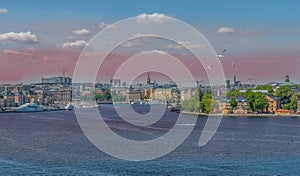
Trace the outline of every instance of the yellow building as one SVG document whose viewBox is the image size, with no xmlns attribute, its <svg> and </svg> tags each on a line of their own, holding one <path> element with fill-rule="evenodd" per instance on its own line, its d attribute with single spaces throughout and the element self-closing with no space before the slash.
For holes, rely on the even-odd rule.
<svg viewBox="0 0 300 176">
<path fill-rule="evenodd" d="M 159 101 L 162 102 L 177 103 L 180 101 L 180 91 L 176 88 L 157 88 L 156 90 L 155 88 L 154 98 Z"/>
<path fill-rule="evenodd" d="M 300 114 L 300 100 L 298 100 L 297 103 L 297 114 Z"/>
<path fill-rule="evenodd" d="M 244 114 L 248 113 L 248 105 L 246 99 L 246 97 L 240 96 L 235 97 L 237 104 L 236 108 L 233 109 L 229 103 L 231 99 L 230 97 L 226 97 L 223 99 L 219 101 L 219 108 L 222 112 L 224 114 L 232 113 L 237 114 Z"/>
<path fill-rule="evenodd" d="M 275 114 L 278 115 L 291 115 L 291 111 L 289 110 L 281 109 L 279 109 L 275 111 Z"/>
<path fill-rule="evenodd" d="M 145 101 L 152 101 L 154 99 L 155 95 L 155 89 L 151 87 L 152 88 L 143 89 L 142 92 L 142 96 Z"/>
<path fill-rule="evenodd" d="M 265 97 L 268 101 L 269 105 L 267 109 L 267 112 L 271 112 L 273 113 L 280 108 L 280 100 L 279 98 L 272 95 L 268 95 Z"/>
</svg>

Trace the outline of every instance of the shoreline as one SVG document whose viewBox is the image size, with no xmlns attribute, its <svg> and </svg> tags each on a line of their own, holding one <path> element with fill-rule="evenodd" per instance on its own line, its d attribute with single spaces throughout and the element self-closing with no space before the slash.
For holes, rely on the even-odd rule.
<svg viewBox="0 0 300 176">
<path fill-rule="evenodd" d="M 220 116 L 225 117 L 270 117 L 274 118 L 279 117 L 300 117 L 300 114 L 283 115 L 269 114 L 256 114 L 252 113 L 242 114 L 220 114 L 222 113 L 216 114 L 210 114 L 194 112 L 184 111 L 182 111 L 180 112 L 184 114 L 195 115 L 201 116 L 214 117 Z"/>
</svg>

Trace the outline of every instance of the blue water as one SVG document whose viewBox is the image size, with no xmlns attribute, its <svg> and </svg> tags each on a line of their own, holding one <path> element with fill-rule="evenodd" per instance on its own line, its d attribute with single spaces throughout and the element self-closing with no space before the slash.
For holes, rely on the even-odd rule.
<svg viewBox="0 0 300 176">
<path fill-rule="evenodd" d="M 74 112 L 61 111 L 57 112 L 29 113 L 16 114 L 12 113 L 6 114 L 0 112 L 0 175 L 300 175 L 300 118 L 285 117 L 279 118 L 224 118 L 215 136 L 206 146 L 202 147 L 197 146 L 202 127 L 207 118 L 199 118 L 197 124 L 189 138 L 176 150 L 165 156 L 151 161 L 139 162 L 133 162 L 116 159 L 100 151 L 89 142 L 82 132 L 75 117 Z M 133 130 L 134 128 L 118 118 L 110 107 L 103 107 L 99 110 L 106 116 L 106 120 L 113 130 L 129 138 L 138 138 L 142 136 L 152 138 L 165 133 L 174 123 L 178 114 L 169 112 L 164 119 L 158 124 L 156 128 Z"/>
</svg>

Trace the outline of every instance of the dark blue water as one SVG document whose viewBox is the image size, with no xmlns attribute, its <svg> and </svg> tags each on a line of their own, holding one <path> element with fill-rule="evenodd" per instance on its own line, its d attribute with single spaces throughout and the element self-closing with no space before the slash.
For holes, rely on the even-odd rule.
<svg viewBox="0 0 300 176">
<path fill-rule="evenodd" d="M 221 125 L 212 140 L 204 147 L 198 147 L 198 140 L 206 118 L 199 118 L 197 124 L 189 138 L 176 150 L 165 156 L 151 161 L 139 162 L 124 161 L 113 158 L 100 151 L 89 142 L 82 132 L 77 122 L 74 112 L 62 111 L 58 112 L 28 113 L 16 114 L 12 113 L 6 114 L 0 114 L 0 175 L 300 175 L 300 118 L 223 118 Z M 115 116 L 110 107 L 102 107 L 101 112 L 106 115 L 106 120 L 113 130 L 127 137 L 135 139 L 142 136 L 152 138 L 164 134 L 174 123 L 178 113 L 168 113 L 164 119 L 154 128 L 141 129 L 130 126 Z"/>
</svg>

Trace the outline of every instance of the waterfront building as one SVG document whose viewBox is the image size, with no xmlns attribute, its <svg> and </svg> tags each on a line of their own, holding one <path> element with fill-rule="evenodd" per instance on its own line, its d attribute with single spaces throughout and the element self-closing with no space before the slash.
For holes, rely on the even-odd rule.
<svg viewBox="0 0 300 176">
<path fill-rule="evenodd" d="M 280 98 L 273 96 L 275 95 L 269 94 L 268 96 L 267 94 L 265 98 L 268 100 L 269 105 L 266 111 L 268 112 L 275 113 L 275 111 L 279 109 L 280 107 Z"/>
<path fill-rule="evenodd" d="M 180 96 L 180 92 L 178 88 L 157 88 L 156 90 L 155 88 L 154 99 L 160 102 L 162 102 L 166 103 L 166 102 L 170 103 L 175 104 L 179 103 L 181 98 Z"/>
<path fill-rule="evenodd" d="M 275 114 L 278 115 L 291 115 L 291 111 L 289 110 L 283 109 L 279 109 L 275 111 Z"/>
<path fill-rule="evenodd" d="M 199 88 L 197 87 L 188 87 L 186 88 L 181 88 L 180 92 L 181 102 L 189 100 L 191 97 L 197 93 Z"/>
<path fill-rule="evenodd" d="M 121 87 L 113 87 L 109 90 L 111 90 L 111 94 L 113 95 L 117 95 L 126 96 L 126 88 L 124 87 L 119 86 Z"/>
<path fill-rule="evenodd" d="M 20 106 L 28 102 L 25 102 L 25 99 L 26 95 L 20 87 L 16 87 L 11 91 L 15 96 L 15 106 Z"/>
<path fill-rule="evenodd" d="M 128 94 L 128 98 L 127 98 L 129 102 L 135 102 L 143 100 L 143 99 L 142 95 L 141 90 L 129 90 Z"/>
<path fill-rule="evenodd" d="M 300 100 L 298 100 L 297 103 L 297 114 L 300 114 Z"/>
<path fill-rule="evenodd" d="M 217 101 L 219 104 L 219 110 L 224 114 L 230 113 L 239 114 L 244 114 L 248 113 L 249 110 L 246 98 L 245 96 L 236 96 L 238 97 L 233 97 L 235 98 L 237 102 L 237 106 L 236 108 L 232 108 L 229 102 L 230 102 L 232 97 L 223 97 Z"/>
<path fill-rule="evenodd" d="M 64 107 L 69 104 L 72 100 L 72 91 L 71 87 L 61 87 L 58 89 L 52 89 L 46 92 L 47 96 L 49 99 L 48 103 L 50 104 L 54 104 L 59 105 L 62 107 Z"/>
<path fill-rule="evenodd" d="M 7 107 L 14 107 L 16 106 L 15 99 L 15 94 L 10 91 L 7 91 L 4 95 L 3 93 L 4 99 L 4 106 Z"/>
<path fill-rule="evenodd" d="M 1 93 L 0 96 L 0 112 L 3 107 L 4 109 L 4 97 Z"/>
<path fill-rule="evenodd" d="M 27 100 L 33 100 L 35 103 L 39 104 L 39 105 L 43 103 L 43 93 L 42 91 L 34 90 L 35 91 L 30 91 L 28 95 L 27 96 Z M 28 102 L 30 101 L 26 101 Z"/>
<path fill-rule="evenodd" d="M 154 99 L 155 93 L 155 89 L 152 87 L 147 87 L 143 89 L 142 90 L 142 96 L 145 101 L 152 101 Z"/>
</svg>

